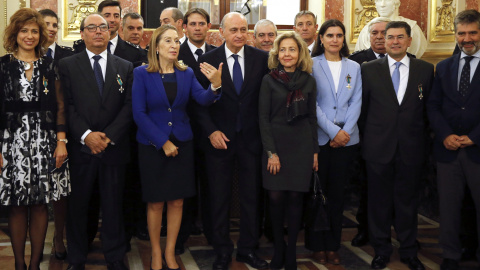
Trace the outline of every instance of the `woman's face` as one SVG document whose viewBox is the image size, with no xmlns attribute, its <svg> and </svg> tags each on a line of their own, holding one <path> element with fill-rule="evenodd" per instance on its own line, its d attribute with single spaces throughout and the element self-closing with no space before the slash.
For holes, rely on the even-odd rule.
<svg viewBox="0 0 480 270">
<path fill-rule="evenodd" d="M 179 51 L 180 44 L 178 36 L 177 31 L 170 29 L 164 32 L 159 41 L 156 49 L 159 54 L 159 61 L 162 62 L 162 61 L 173 62 L 177 59 Z"/>
<path fill-rule="evenodd" d="M 295 40 L 291 38 L 287 38 L 283 40 L 282 40 L 279 45 L 279 52 L 278 57 L 279 61 L 284 67 L 286 71 L 288 71 L 292 69 L 294 70 L 296 68 L 299 56 L 299 49 L 297 44 Z"/>
<path fill-rule="evenodd" d="M 43 18 L 47 26 L 48 38 L 48 43 L 51 44 L 55 41 L 58 30 L 58 22 L 56 18 L 51 16 L 47 16 Z"/>
<path fill-rule="evenodd" d="M 319 36 L 325 49 L 325 52 L 327 52 L 331 54 L 339 54 L 339 53 L 343 46 L 344 38 L 344 34 L 342 30 L 339 26 L 334 26 L 327 28 L 327 29 L 323 36 Z"/>
<path fill-rule="evenodd" d="M 28 51 L 32 51 L 36 49 L 34 48 L 38 45 L 40 37 L 40 32 L 38 24 L 34 22 L 29 22 L 24 25 L 20 28 L 19 32 L 17 35 L 17 40 L 18 48 L 19 50 Z"/>
</svg>

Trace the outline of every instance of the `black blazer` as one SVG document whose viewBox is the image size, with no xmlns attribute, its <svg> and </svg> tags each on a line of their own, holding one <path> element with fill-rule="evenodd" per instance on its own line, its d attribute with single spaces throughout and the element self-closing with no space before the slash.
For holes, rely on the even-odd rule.
<svg viewBox="0 0 480 270">
<path fill-rule="evenodd" d="M 197 78 L 200 76 L 199 63 L 195 58 L 188 45 L 187 40 L 185 40 L 185 42 L 181 44 L 178 59 L 183 61 L 183 63 L 192 68 Z M 203 53 L 206 53 L 216 48 L 216 46 L 210 45 L 206 43 L 205 42 L 206 48 L 206 52 Z"/>
<path fill-rule="evenodd" d="M 461 96 L 458 90 L 458 72 L 461 53 L 457 53 L 437 64 L 436 70 L 436 74 L 431 94 L 427 104 L 428 112 L 428 116 L 435 135 L 434 150 L 434 155 L 437 160 L 441 162 L 448 162 L 452 161 L 456 158 L 458 151 L 447 150 L 443 145 L 443 141 L 447 136 L 453 134 L 460 135 L 466 135 L 476 144 L 465 149 L 468 155 L 475 163 L 480 163 L 480 94 L 479 90 L 480 86 L 480 67 L 477 68 L 471 81 L 471 84 L 466 97 Z"/>
<path fill-rule="evenodd" d="M 61 45 L 56 44 L 55 48 L 54 61 L 55 64 L 58 65 L 59 60 L 72 55 L 75 54 L 73 48 L 64 46 L 59 46 Z"/>
<path fill-rule="evenodd" d="M 197 119 L 202 127 L 205 139 L 216 130 L 222 131 L 230 139 L 235 138 L 236 130 L 236 124 L 238 117 L 242 124 L 242 132 L 244 137 L 249 143 L 247 146 L 250 151 L 260 154 L 262 150 L 260 137 L 258 108 L 259 92 L 264 74 L 268 74 L 268 53 L 247 45 L 244 46 L 245 60 L 244 80 L 240 95 L 237 94 L 229 71 L 225 53 L 225 43 L 219 47 L 199 57 L 199 62 L 206 62 L 218 68 L 219 64 L 223 62 L 222 77 L 222 98 L 212 105 L 208 107 L 198 107 Z M 202 73 L 199 80 L 206 89 L 210 83 L 206 78 Z M 208 140 L 204 146 L 206 151 L 215 151 Z"/>
<path fill-rule="evenodd" d="M 378 163 L 385 164 L 393 160 L 397 148 L 404 163 L 410 165 L 418 165 L 424 162 L 426 151 L 426 114 L 425 105 L 433 81 L 434 69 L 432 64 L 410 57 L 409 77 L 405 94 L 400 106 L 395 93 L 388 65 L 388 57 L 361 64 L 363 90 L 362 119 L 360 123 L 363 127 L 363 139 L 362 154 L 365 160 Z M 423 97 L 419 98 L 421 88 Z"/>
<path fill-rule="evenodd" d="M 348 57 L 349 59 L 354 61 L 361 65 L 362 63 L 374 60 L 378 59 L 377 58 L 375 54 L 371 48 L 368 49 L 359 51 L 353 53 Z"/>
<path fill-rule="evenodd" d="M 69 131 L 69 156 L 71 161 L 75 163 L 88 163 L 93 156 L 81 151 L 81 137 L 88 130 L 104 132 L 115 144 L 107 147 L 102 157 L 102 162 L 113 165 L 129 162 L 129 143 L 127 134 L 132 123 L 131 92 L 133 77 L 133 67 L 131 63 L 108 53 L 103 95 L 100 96 L 94 73 L 86 51 L 71 56 L 59 61 L 59 71 L 65 98 L 65 105 L 68 119 Z M 123 86 L 121 86 L 118 77 L 121 79 Z"/>
</svg>

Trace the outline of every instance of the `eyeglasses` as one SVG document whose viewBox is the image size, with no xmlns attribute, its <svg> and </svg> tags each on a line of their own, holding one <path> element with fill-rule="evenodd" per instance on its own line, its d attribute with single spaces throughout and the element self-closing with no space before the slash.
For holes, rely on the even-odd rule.
<svg viewBox="0 0 480 270">
<path fill-rule="evenodd" d="M 85 30 L 86 29 L 90 32 L 96 32 L 97 30 L 97 28 L 99 28 L 101 32 L 105 32 L 108 31 L 109 28 L 108 25 L 104 24 L 98 25 L 100 26 L 94 25 L 93 24 L 91 25 L 85 26 Z"/>
</svg>

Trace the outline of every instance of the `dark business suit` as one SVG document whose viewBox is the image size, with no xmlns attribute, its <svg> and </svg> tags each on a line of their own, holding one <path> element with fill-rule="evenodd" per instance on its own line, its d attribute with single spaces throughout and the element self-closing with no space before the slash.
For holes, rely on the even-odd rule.
<svg viewBox="0 0 480 270">
<path fill-rule="evenodd" d="M 54 62 L 57 66 L 59 61 L 60 60 L 66 57 L 70 56 L 74 54 L 74 50 L 72 48 L 64 46 L 61 46 L 57 44 L 55 45 Z"/>
<path fill-rule="evenodd" d="M 480 215 L 480 183 L 477 178 L 480 173 L 480 151 L 479 147 L 480 141 L 480 94 L 478 90 L 480 86 L 480 69 L 477 65 L 468 90 L 466 96 L 462 96 L 458 90 L 458 76 L 461 53 L 457 53 L 437 64 L 436 75 L 430 97 L 428 101 L 428 115 L 431 126 L 435 134 L 434 149 L 434 156 L 437 162 L 437 178 L 440 201 L 440 219 L 441 223 L 440 240 L 443 250 L 443 258 L 459 260 L 461 255 L 461 246 L 459 237 L 460 229 L 460 211 L 465 192 L 465 186 L 469 187 L 476 207 L 477 223 L 477 233 L 480 229 L 478 219 Z M 459 136 L 466 135 L 473 141 L 474 145 L 456 150 L 447 150 L 443 143 L 444 139 L 451 134 L 455 134 Z M 477 251 L 477 257 L 480 257 L 480 251 Z"/>
<path fill-rule="evenodd" d="M 191 125 L 194 135 L 194 148 L 196 183 L 199 195 L 195 197 L 187 198 L 184 200 L 182 222 L 176 244 L 179 250 L 187 240 L 191 233 L 192 226 L 200 209 L 204 234 L 209 242 L 211 242 L 212 230 L 211 221 L 208 214 L 207 179 L 205 164 L 205 155 L 200 146 L 202 133 L 201 128 L 196 118 L 195 106 L 191 100 L 187 106 L 187 111 L 191 121 Z M 201 73 L 199 67 L 199 63 L 195 58 L 186 40 L 185 42 L 181 44 L 178 59 L 181 60 L 194 71 L 196 77 L 200 78 Z M 205 53 L 210 51 L 216 48 L 216 46 L 205 43 Z"/>
<path fill-rule="evenodd" d="M 258 96 L 263 76 L 268 73 L 268 54 L 250 46 L 244 45 L 244 53 L 245 59 L 243 84 L 239 96 L 236 92 L 228 66 L 225 51 L 225 44 L 200 57 L 198 62 L 206 62 L 217 68 L 223 61 L 222 80 L 222 99 L 207 108 L 199 108 L 197 119 L 202 127 L 204 140 L 203 144 L 206 154 L 210 207 L 213 229 L 213 235 L 212 244 L 217 254 L 230 255 L 233 251 L 233 245 L 229 235 L 229 212 L 232 192 L 233 172 L 235 161 L 237 159 L 239 167 L 240 211 L 241 219 L 239 239 L 237 243 L 238 253 L 243 255 L 253 252 L 259 237 L 259 217 L 258 210 L 261 187 L 261 156 L 262 148 L 258 120 Z M 223 132 L 229 140 L 226 150 L 214 149 L 207 137 L 217 130 Z M 201 81 L 205 88 L 208 84 L 208 81 L 203 75 Z"/>
<path fill-rule="evenodd" d="M 409 76 L 405 94 L 399 105 L 393 85 L 388 64 L 388 57 L 362 64 L 363 103 L 360 123 L 363 127 L 363 134 L 362 155 L 366 162 L 368 183 L 368 214 L 370 242 L 374 248 L 376 255 L 389 257 L 392 252 L 390 225 L 394 225 L 397 233 L 397 237 L 401 245 L 399 252 L 401 257 L 416 257 L 417 247 L 415 243 L 417 232 L 417 220 L 418 192 L 421 170 L 426 154 L 425 148 L 426 140 L 425 104 L 433 79 L 433 65 L 410 57 Z M 420 87 L 423 92 L 420 99 Z"/>
<path fill-rule="evenodd" d="M 88 253 L 87 228 L 87 216 L 89 200 L 94 189 L 95 178 L 98 178 L 103 218 L 101 241 L 106 261 L 111 262 L 123 260 L 126 247 L 125 242 L 121 207 L 124 182 L 124 168 L 130 157 L 128 133 L 132 123 L 131 96 L 131 89 L 133 78 L 133 67 L 131 63 L 112 55 L 108 54 L 103 95 L 100 96 L 93 69 L 86 51 L 60 60 L 59 69 L 62 85 L 65 95 L 65 104 L 68 117 L 69 129 L 69 150 L 72 192 L 69 198 L 69 202 L 67 218 L 67 235 L 69 259 L 70 264 L 84 264 Z M 88 130 L 104 132 L 114 144 L 109 144 L 101 157 L 85 153 L 80 149 L 89 150 L 87 146 L 81 144 L 81 137 Z M 121 79 L 123 86 L 118 82 L 117 77 Z"/>
</svg>

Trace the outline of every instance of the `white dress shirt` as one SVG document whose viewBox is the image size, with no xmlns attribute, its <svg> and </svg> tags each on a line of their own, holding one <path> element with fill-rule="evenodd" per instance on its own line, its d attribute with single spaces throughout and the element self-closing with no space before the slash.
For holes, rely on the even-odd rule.
<svg viewBox="0 0 480 270">
<path fill-rule="evenodd" d="M 198 63 L 198 55 L 195 53 L 197 49 L 201 49 L 203 52 L 204 54 L 206 51 L 206 43 L 204 42 L 202 46 L 199 48 L 195 46 L 195 45 L 190 42 L 190 40 L 187 40 L 187 43 L 189 47 L 192 52 L 192 53 Z"/>
<path fill-rule="evenodd" d="M 410 59 L 406 54 L 403 59 L 399 62 L 403 63 L 399 66 L 400 77 L 400 81 L 397 96 L 398 103 L 401 104 L 405 94 L 408 82 L 409 75 L 409 71 Z M 388 63 L 390 71 L 390 73 L 391 77 L 396 67 L 394 63 L 398 62 L 389 56 L 388 57 Z"/>
<path fill-rule="evenodd" d="M 480 59 L 480 50 L 473 55 L 471 56 L 475 57 L 470 61 L 470 82 L 472 81 L 474 74 L 478 66 Z M 461 76 L 462 70 L 465 64 L 465 59 L 463 58 L 469 55 L 465 54 L 462 50 L 460 57 L 458 75 L 457 86 L 457 90 L 459 89 L 459 85 Z"/>
<path fill-rule="evenodd" d="M 181 45 L 182 44 L 184 43 L 186 39 L 186 35 L 184 34 L 182 38 L 179 39 Z"/>
<path fill-rule="evenodd" d="M 115 54 L 114 53 L 118 43 L 118 40 L 119 36 L 117 32 L 117 35 L 112 39 L 109 41 L 113 44 L 107 46 L 110 46 L 110 50 L 111 54 Z"/>
<path fill-rule="evenodd" d="M 327 61 L 334 83 L 335 89 L 336 94 L 338 91 L 338 87 L 340 79 L 341 70 L 342 66 L 342 61 Z"/>
<path fill-rule="evenodd" d="M 233 67 L 235 60 L 232 56 L 234 53 L 230 51 L 226 45 L 225 46 L 225 50 L 227 62 L 230 74 L 232 78 L 232 82 L 233 80 Z M 245 68 L 244 51 L 244 47 L 242 47 L 240 51 L 236 54 L 240 57 L 238 57 L 238 61 L 240 65 L 242 73 L 242 76 L 244 79 L 245 75 Z"/>
<path fill-rule="evenodd" d="M 55 57 L 54 58 L 55 54 L 56 42 L 52 43 L 47 49 L 47 50 L 50 49 L 52 50 L 51 56 L 53 60 Z"/>
<path fill-rule="evenodd" d="M 312 55 L 313 49 L 315 45 L 316 41 L 316 39 L 313 43 L 308 46 L 308 50 L 310 51 L 310 55 Z"/>
</svg>

